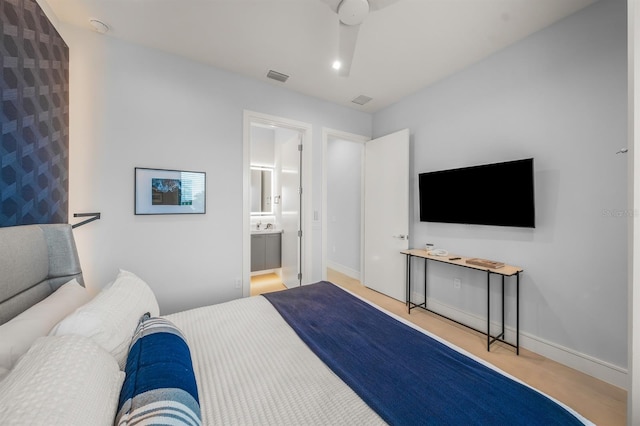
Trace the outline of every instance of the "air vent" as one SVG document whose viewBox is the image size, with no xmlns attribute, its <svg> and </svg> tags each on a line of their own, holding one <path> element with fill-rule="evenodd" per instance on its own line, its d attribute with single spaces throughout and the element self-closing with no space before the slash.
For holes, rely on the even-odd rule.
<svg viewBox="0 0 640 426">
<path fill-rule="evenodd" d="M 269 78 L 283 83 L 286 82 L 289 77 L 288 75 L 272 70 L 269 70 L 267 77 Z"/>
<path fill-rule="evenodd" d="M 360 95 L 352 100 L 352 102 L 357 104 L 359 105 L 363 105 L 367 103 L 372 100 L 372 98 L 364 95 Z"/>
</svg>

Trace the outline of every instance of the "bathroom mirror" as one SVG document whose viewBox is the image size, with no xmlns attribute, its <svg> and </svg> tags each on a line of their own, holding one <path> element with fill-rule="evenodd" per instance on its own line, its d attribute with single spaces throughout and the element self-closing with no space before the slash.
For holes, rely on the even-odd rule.
<svg viewBox="0 0 640 426">
<path fill-rule="evenodd" d="M 272 192 L 273 172 L 273 168 L 259 167 L 251 166 L 251 215 L 269 215 L 273 214 L 273 199 Z"/>
</svg>

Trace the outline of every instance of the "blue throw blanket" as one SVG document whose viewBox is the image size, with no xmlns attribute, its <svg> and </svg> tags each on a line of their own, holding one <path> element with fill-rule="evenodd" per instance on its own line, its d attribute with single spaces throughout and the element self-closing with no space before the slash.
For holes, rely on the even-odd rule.
<svg viewBox="0 0 640 426">
<path fill-rule="evenodd" d="M 194 426 L 202 425 L 197 386 L 188 344 L 181 332 L 173 323 L 163 318 L 153 318 L 143 317 L 134 334 L 125 369 L 126 377 L 121 390 L 115 424 L 119 426 L 151 425 Z"/>
<path fill-rule="evenodd" d="M 568 425 L 583 423 L 564 408 L 538 392 L 499 373 L 398 321 L 328 282 L 322 282 L 285 291 L 264 294 L 287 322 L 313 351 L 374 410 L 388 423 L 398 425 L 444 424 L 449 425 Z"/>
</svg>

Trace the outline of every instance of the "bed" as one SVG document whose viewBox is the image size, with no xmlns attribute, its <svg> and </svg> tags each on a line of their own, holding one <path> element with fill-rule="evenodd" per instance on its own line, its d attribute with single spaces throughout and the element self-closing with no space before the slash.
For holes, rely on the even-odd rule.
<svg viewBox="0 0 640 426">
<path fill-rule="evenodd" d="M 132 272 L 122 271 L 95 297 L 86 293 L 72 231 L 69 225 L 31 225 L 0 229 L 0 424 L 177 424 L 264 425 L 487 424 L 592 424 L 578 413 L 469 354 L 327 281 L 297 288 L 161 316 L 151 288 Z"/>
</svg>

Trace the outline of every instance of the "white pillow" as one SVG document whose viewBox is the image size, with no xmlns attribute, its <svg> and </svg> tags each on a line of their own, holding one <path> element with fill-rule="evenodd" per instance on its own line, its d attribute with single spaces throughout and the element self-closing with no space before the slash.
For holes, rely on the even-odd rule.
<svg viewBox="0 0 640 426">
<path fill-rule="evenodd" d="M 120 371 L 115 359 L 94 342 L 82 336 L 67 336 L 57 337 L 45 336 L 37 340 L 0 385 L 0 424 L 41 425 L 112 425 L 114 419 L 121 387 L 124 380 L 124 373 Z"/>
<path fill-rule="evenodd" d="M 65 318 L 51 330 L 51 335 L 79 334 L 91 338 L 115 357 L 122 369 L 124 369 L 129 346 L 134 332 L 142 315 L 148 312 L 153 316 L 159 315 L 159 307 L 154 294 L 147 284 L 133 273 L 121 270 L 113 284 L 99 293 L 89 302 Z"/>
<path fill-rule="evenodd" d="M 0 326 L 0 376 L 3 369 L 11 370 L 20 356 L 27 352 L 32 343 L 39 337 L 47 335 L 56 324 L 77 308 L 90 300 L 91 296 L 84 287 L 80 286 L 76 279 L 72 279 L 43 300 L 20 314 L 6 323 Z"/>
</svg>

